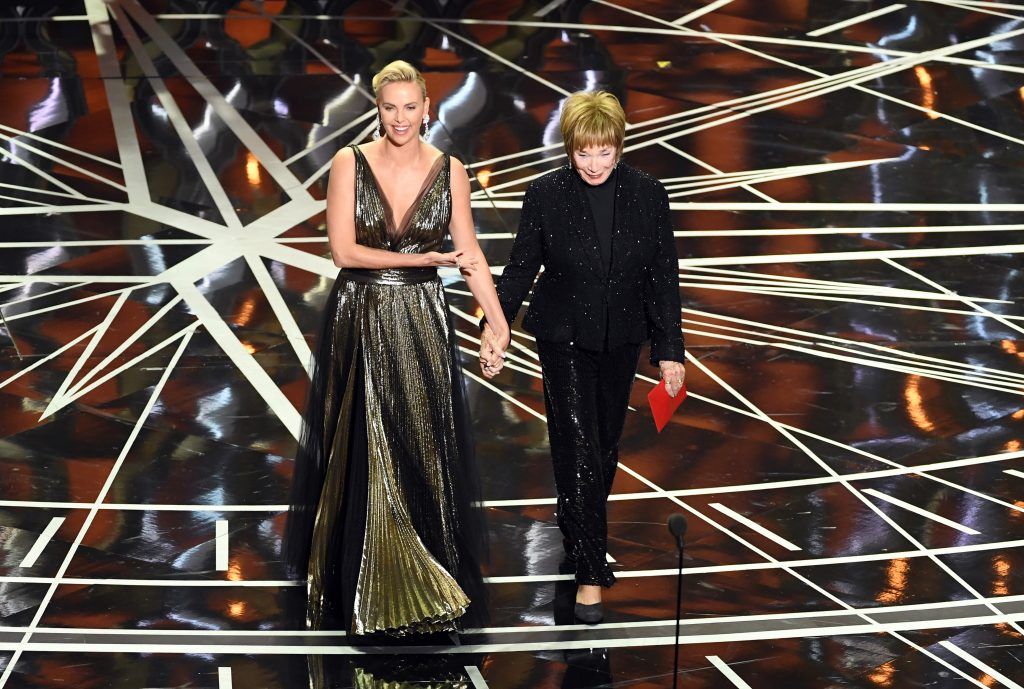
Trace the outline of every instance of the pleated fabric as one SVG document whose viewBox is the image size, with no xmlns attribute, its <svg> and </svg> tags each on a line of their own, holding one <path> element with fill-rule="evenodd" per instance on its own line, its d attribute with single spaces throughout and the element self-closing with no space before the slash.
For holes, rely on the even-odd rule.
<svg viewBox="0 0 1024 689">
<path fill-rule="evenodd" d="M 307 577 L 306 622 L 311 629 L 344 628 L 356 634 L 384 633 L 397 636 L 459 629 L 472 602 L 472 621 L 482 620 L 486 605 L 480 568 L 485 546 L 473 452 L 463 381 L 446 298 L 435 269 L 341 270 L 326 305 L 324 323 L 314 355 L 314 374 L 295 471 L 285 553 L 294 575 Z M 356 146 L 356 241 L 380 249 L 419 253 L 440 249 L 451 218 L 449 158 L 443 154 L 435 163 L 411 209 L 397 226 L 368 162 Z"/>
</svg>

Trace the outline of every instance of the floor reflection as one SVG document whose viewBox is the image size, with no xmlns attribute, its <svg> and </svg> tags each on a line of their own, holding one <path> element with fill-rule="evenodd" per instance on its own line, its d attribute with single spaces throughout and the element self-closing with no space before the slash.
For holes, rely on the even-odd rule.
<svg viewBox="0 0 1024 689">
<path fill-rule="evenodd" d="M 467 672 L 467 667 L 476 668 L 475 664 L 469 664 L 470 658 L 451 654 L 429 655 L 399 654 L 340 656 L 307 656 L 310 689 L 469 689 L 475 686 Z"/>
<path fill-rule="evenodd" d="M 610 653 L 608 649 L 581 649 L 564 652 L 565 658 L 566 670 L 561 683 L 561 689 L 603 689 L 615 686 L 612 673 L 610 659 Z"/>
</svg>

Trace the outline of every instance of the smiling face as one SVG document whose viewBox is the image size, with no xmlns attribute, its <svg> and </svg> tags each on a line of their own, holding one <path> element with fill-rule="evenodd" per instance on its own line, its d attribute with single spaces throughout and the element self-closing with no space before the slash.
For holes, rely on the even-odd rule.
<svg viewBox="0 0 1024 689">
<path fill-rule="evenodd" d="M 382 87 L 378 100 L 378 110 L 385 135 L 396 145 L 403 145 L 417 138 L 420 132 L 423 118 L 429 107 L 429 98 L 425 98 L 418 84 L 414 82 L 394 82 Z"/>
<path fill-rule="evenodd" d="M 573 152 L 573 165 L 586 183 L 593 185 L 597 185 L 606 181 L 614 168 L 617 161 L 617 151 L 615 146 L 610 144 L 597 144 L 584 147 Z"/>
</svg>

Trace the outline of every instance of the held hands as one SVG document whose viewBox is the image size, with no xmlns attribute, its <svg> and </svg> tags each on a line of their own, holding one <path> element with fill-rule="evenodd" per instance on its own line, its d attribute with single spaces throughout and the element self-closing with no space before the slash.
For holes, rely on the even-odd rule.
<svg viewBox="0 0 1024 689">
<path fill-rule="evenodd" d="M 490 324 L 486 324 L 481 338 L 480 361 L 482 373 L 488 379 L 492 378 L 500 372 L 504 364 L 505 352 L 510 340 L 510 333 L 506 332 L 502 335 L 496 335 Z"/>
<path fill-rule="evenodd" d="M 472 272 L 476 267 L 478 263 L 478 258 L 474 257 L 466 257 L 463 251 L 448 252 L 450 253 L 432 252 L 421 254 L 423 267 L 456 267 L 465 272 Z"/>
<path fill-rule="evenodd" d="M 665 381 L 667 393 L 673 398 L 677 396 L 682 388 L 685 381 L 685 369 L 683 364 L 679 362 L 663 360 L 659 362 L 659 366 L 661 374 L 661 378 Z"/>
</svg>

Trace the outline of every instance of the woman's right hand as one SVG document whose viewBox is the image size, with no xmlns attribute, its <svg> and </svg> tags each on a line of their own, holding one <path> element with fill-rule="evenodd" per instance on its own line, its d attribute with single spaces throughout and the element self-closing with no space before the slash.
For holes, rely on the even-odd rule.
<svg viewBox="0 0 1024 689">
<path fill-rule="evenodd" d="M 480 358 L 481 370 L 486 378 L 494 378 L 503 368 L 505 356 L 505 349 L 508 343 L 503 344 L 491 329 L 490 324 L 486 324 L 481 337 Z"/>
<path fill-rule="evenodd" d="M 464 252 L 459 251 L 445 253 L 437 252 L 429 252 L 421 254 L 424 267 L 449 267 L 454 266 L 465 271 L 472 271 L 477 265 L 477 258 L 464 257 Z"/>
<path fill-rule="evenodd" d="M 486 322 L 484 330 L 485 334 L 490 338 L 494 344 L 495 349 L 503 354 L 510 345 L 511 333 L 507 327 L 500 333 L 494 329 L 490 322 Z"/>
</svg>

